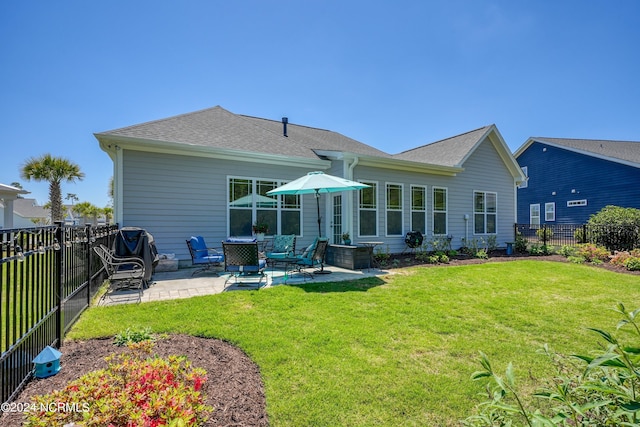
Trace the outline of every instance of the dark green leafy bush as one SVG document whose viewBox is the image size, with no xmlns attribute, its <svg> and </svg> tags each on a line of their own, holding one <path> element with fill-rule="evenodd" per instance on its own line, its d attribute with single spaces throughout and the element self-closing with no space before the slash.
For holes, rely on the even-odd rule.
<svg viewBox="0 0 640 427">
<path fill-rule="evenodd" d="M 462 424 L 469 427 L 492 426 L 516 426 L 527 425 L 531 427 L 546 426 L 638 426 L 640 421 L 640 331 L 638 321 L 640 309 L 629 312 L 620 302 L 615 310 L 623 318 L 618 322 L 617 329 L 625 328 L 626 343 L 612 334 L 600 329 L 590 328 L 601 340 L 594 349 L 593 354 L 566 356 L 551 352 L 547 346 L 542 350 L 556 368 L 557 374 L 532 396 L 536 399 L 529 405 L 522 392 L 517 388 L 512 363 L 508 364 L 504 377 L 495 371 L 486 355 L 481 353 L 481 370 L 474 373 L 471 379 L 478 380 L 490 379 L 486 387 L 490 397 L 479 405 L 477 414 L 464 419 Z"/>
</svg>

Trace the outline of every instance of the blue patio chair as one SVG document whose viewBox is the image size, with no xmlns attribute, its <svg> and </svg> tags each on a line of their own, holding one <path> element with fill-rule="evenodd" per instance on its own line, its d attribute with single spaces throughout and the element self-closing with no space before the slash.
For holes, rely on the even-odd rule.
<svg viewBox="0 0 640 427">
<path fill-rule="evenodd" d="M 289 235 L 276 235 L 273 239 L 272 247 L 265 254 L 267 259 L 272 260 L 270 259 L 276 260 L 286 258 L 290 258 L 295 256 L 295 248 L 296 236 L 293 234 Z"/>
<path fill-rule="evenodd" d="M 326 252 L 328 245 L 328 238 L 316 238 L 312 244 L 303 251 L 303 253 L 297 256 L 298 260 L 297 264 L 299 273 L 300 271 L 306 277 L 314 278 L 311 274 L 303 270 L 311 268 L 317 269 L 313 272 L 324 273 L 323 265 Z"/>
<path fill-rule="evenodd" d="M 220 266 L 224 259 L 223 255 L 213 248 L 208 248 L 202 236 L 192 236 L 190 239 L 186 241 L 192 260 L 192 265 L 201 267 L 192 273 L 192 276 L 203 271 L 211 271 L 213 267 Z"/>
<path fill-rule="evenodd" d="M 258 287 L 262 283 L 262 279 L 266 279 L 265 273 L 266 263 L 266 259 L 260 259 L 257 242 L 253 239 L 229 239 L 222 242 L 224 257 L 224 271 L 230 274 L 225 281 L 225 286 L 231 278 L 235 278 L 235 283 L 246 283 L 244 282 L 239 282 L 237 278 L 244 277 L 258 277 Z"/>
</svg>

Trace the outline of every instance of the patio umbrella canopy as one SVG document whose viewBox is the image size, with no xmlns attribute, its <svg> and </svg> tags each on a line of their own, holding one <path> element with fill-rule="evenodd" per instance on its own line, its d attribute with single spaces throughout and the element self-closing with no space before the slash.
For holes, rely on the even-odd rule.
<svg viewBox="0 0 640 427">
<path fill-rule="evenodd" d="M 315 171 L 288 183 L 267 192 L 268 195 L 282 195 L 315 194 L 317 203 L 318 229 L 318 235 L 321 236 L 321 221 L 319 203 L 319 193 L 328 193 L 357 190 L 369 187 L 368 185 L 353 181 L 347 179 L 326 174 L 320 171 Z"/>
</svg>

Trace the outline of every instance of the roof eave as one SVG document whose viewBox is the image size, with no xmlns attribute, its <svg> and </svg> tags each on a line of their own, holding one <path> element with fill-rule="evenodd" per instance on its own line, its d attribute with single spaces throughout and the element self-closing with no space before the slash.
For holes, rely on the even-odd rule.
<svg viewBox="0 0 640 427">
<path fill-rule="evenodd" d="M 543 138 L 535 137 L 531 137 L 518 149 L 514 155 L 516 158 L 524 152 L 531 145 L 535 142 L 547 145 L 564 150 L 581 154 L 592 157 L 637 168 L 640 168 L 640 163 L 630 161 L 600 154 L 589 151 L 563 145 L 548 141 Z"/>
<path fill-rule="evenodd" d="M 116 148 L 140 151 L 176 155 L 189 155 L 200 157 L 260 163 L 324 169 L 328 169 L 331 165 L 330 161 L 319 159 L 296 157 L 264 153 L 255 153 L 246 151 L 181 143 L 111 135 L 98 133 L 93 135 L 98 139 L 101 149 L 109 154 L 113 160 Z"/>
</svg>

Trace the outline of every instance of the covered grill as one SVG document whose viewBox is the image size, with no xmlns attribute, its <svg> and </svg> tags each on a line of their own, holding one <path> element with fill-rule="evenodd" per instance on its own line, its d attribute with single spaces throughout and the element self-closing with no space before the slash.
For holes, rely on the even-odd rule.
<svg viewBox="0 0 640 427">
<path fill-rule="evenodd" d="M 144 229 L 135 227 L 124 227 L 119 230 L 114 242 L 114 251 L 115 255 L 123 257 L 131 256 L 141 258 L 145 266 L 145 275 L 144 279 L 147 283 L 151 278 L 155 268 L 159 261 L 158 255 L 153 236 Z"/>
</svg>

